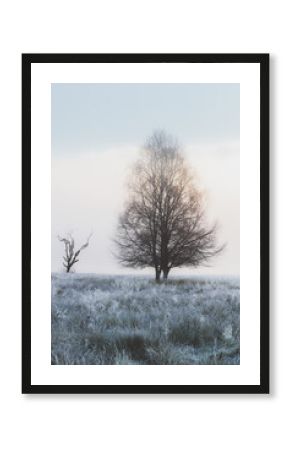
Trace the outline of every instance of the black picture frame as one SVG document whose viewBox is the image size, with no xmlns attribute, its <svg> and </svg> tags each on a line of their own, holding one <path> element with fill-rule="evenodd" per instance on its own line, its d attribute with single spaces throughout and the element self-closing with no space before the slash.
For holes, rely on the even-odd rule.
<svg viewBox="0 0 290 450">
<path fill-rule="evenodd" d="M 22 61 L 22 393 L 73 394 L 248 394 L 269 393 L 269 54 L 22 54 Z M 256 385 L 110 385 L 31 385 L 31 378 L 31 67 L 32 63 L 63 63 L 67 64 L 74 63 L 169 63 L 204 63 L 208 64 L 223 63 L 258 63 L 260 67 L 260 250 L 260 384 Z"/>
</svg>

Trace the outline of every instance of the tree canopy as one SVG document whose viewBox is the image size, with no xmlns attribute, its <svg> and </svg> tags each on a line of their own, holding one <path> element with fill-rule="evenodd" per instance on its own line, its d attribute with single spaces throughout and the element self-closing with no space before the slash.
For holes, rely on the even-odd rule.
<svg viewBox="0 0 290 450">
<path fill-rule="evenodd" d="M 202 192 L 198 188 L 191 170 L 181 152 L 178 142 L 162 131 L 157 131 L 147 140 L 139 158 L 133 168 L 128 186 L 129 192 L 129 198 L 119 219 L 116 241 L 118 252 L 118 258 L 121 264 L 127 267 L 154 267 L 157 281 L 162 273 L 166 280 L 170 270 L 175 267 L 188 266 L 195 267 L 205 263 L 215 255 L 221 251 L 223 247 L 216 244 L 216 225 L 209 226 L 206 222 Z"/>
</svg>

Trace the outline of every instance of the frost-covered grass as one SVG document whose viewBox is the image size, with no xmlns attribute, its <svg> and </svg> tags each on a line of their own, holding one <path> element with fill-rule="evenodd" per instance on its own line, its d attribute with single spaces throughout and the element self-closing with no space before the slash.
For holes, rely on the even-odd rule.
<svg viewBox="0 0 290 450">
<path fill-rule="evenodd" d="M 109 364 L 185 365 L 190 364 L 239 364 L 240 330 L 240 313 L 239 302 L 240 292 L 238 279 L 199 278 L 168 280 L 167 284 L 156 284 L 154 280 L 144 277 L 116 277 L 76 274 L 53 274 L 52 279 L 52 364 L 78 364 L 82 365 Z"/>
</svg>

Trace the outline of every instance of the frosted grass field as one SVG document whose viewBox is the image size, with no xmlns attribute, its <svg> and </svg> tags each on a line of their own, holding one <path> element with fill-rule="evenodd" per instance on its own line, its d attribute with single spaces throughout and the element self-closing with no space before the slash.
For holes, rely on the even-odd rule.
<svg viewBox="0 0 290 450">
<path fill-rule="evenodd" d="M 120 276 L 115 277 L 80 274 L 52 274 L 52 364 L 67 365 L 99 365 L 130 364 L 163 365 L 240 364 L 240 287 L 238 278 L 208 278 L 200 277 L 184 279 L 173 278 L 164 284 L 157 284 L 150 277 Z"/>
</svg>

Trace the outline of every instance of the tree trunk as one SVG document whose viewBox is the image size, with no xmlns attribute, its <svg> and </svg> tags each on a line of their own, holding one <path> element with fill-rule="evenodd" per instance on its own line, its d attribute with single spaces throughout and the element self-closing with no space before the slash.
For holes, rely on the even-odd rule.
<svg viewBox="0 0 290 450">
<path fill-rule="evenodd" d="M 166 269 L 164 270 L 163 271 L 163 279 L 165 282 L 168 278 L 169 270 L 171 269 Z"/>
<path fill-rule="evenodd" d="M 160 282 L 160 280 L 161 270 L 156 268 L 155 270 L 156 272 L 156 279 L 155 277 L 156 282 Z"/>
</svg>

